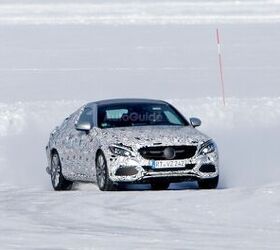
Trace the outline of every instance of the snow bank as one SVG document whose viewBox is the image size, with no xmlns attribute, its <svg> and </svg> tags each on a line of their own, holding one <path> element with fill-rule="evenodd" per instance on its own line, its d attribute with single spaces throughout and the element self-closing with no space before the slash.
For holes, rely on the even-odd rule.
<svg viewBox="0 0 280 250">
<path fill-rule="evenodd" d="M 43 187 L 49 187 L 48 179 L 45 173 L 46 161 L 45 152 L 45 148 L 48 138 L 50 132 L 55 126 L 60 124 L 65 117 L 80 106 L 80 102 L 72 101 L 70 102 L 64 101 L 52 102 L 39 102 L 27 103 L 19 102 L 12 104 L 0 104 L 0 173 L 1 175 L 0 180 L 3 182 L 14 185 L 23 185 Z"/>
<path fill-rule="evenodd" d="M 203 122 L 200 130 L 213 137 L 218 142 L 221 158 L 221 187 L 256 185 L 277 181 L 280 173 L 277 150 L 280 138 L 278 131 L 280 124 L 280 98 L 246 98 L 242 99 L 234 98 L 228 98 L 226 108 L 222 104 L 221 98 L 201 98 L 200 99 L 168 100 L 182 111 L 187 118 L 195 116 L 201 118 Z M 0 162 L 1 180 L 9 183 L 21 185 L 36 185 L 42 187 L 49 187 L 49 180 L 45 172 L 46 162 L 44 148 L 47 142 L 50 131 L 68 115 L 84 103 L 84 101 L 56 101 L 52 102 L 20 102 L 12 104 L 0 104 Z"/>
<path fill-rule="evenodd" d="M 133 0 L 111 1 L 78 1 L 73 0 L 67 1 L 35 1 L 33 0 L 24 2 L 17 0 L 1 4 L 0 13 L 0 24 L 14 24 L 18 25 L 35 24 L 37 25 L 42 24 L 63 25 L 68 24 L 106 24 L 115 25 L 124 24 L 129 25 L 142 24 L 158 24 L 162 25 L 171 24 L 196 24 L 229 23 L 279 23 L 280 19 L 279 13 L 280 7 L 279 1 L 258 1 L 254 0 L 236 1 L 227 1 L 223 0 L 215 1 L 184 1 L 180 0 L 172 1 L 143 1 Z"/>
<path fill-rule="evenodd" d="M 203 120 L 203 128 L 218 130 L 216 129 L 229 129 L 248 128 L 270 128 L 279 126 L 280 122 L 280 98 L 231 98 L 227 99 L 226 107 L 224 107 L 220 98 L 207 98 L 181 100 L 168 100 L 182 111 L 187 117 L 198 116 Z"/>
<path fill-rule="evenodd" d="M 50 128 L 54 126 L 64 119 L 66 115 L 72 112 L 81 105 L 82 102 L 74 101 L 56 101 L 52 102 L 19 102 L 12 104 L 8 104 L 0 103 L 0 115 L 1 119 L 0 124 L 0 136 L 9 136 L 24 133 L 28 130 L 36 129 L 43 130 L 46 128 Z"/>
</svg>

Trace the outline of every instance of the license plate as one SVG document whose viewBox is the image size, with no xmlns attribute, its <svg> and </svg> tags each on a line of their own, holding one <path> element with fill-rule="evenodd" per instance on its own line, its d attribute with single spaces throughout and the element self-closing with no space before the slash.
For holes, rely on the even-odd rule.
<svg viewBox="0 0 280 250">
<path fill-rule="evenodd" d="M 185 166 L 185 161 L 183 160 L 175 160 L 159 161 L 152 160 L 150 161 L 150 165 L 151 165 L 153 169 L 157 169 L 174 168 L 184 168 Z"/>
</svg>

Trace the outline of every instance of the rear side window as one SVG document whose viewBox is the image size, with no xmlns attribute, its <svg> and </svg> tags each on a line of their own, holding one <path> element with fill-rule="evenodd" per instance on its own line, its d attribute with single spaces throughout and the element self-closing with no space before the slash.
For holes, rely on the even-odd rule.
<svg viewBox="0 0 280 250">
<path fill-rule="evenodd" d="M 128 110 L 126 109 L 113 109 L 111 110 L 106 110 L 106 119 L 121 119 L 123 116 L 124 115 L 128 114 Z"/>
</svg>

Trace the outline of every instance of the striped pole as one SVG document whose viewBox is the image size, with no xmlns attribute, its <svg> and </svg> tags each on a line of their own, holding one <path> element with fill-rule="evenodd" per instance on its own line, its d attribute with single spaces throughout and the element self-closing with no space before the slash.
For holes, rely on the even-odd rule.
<svg viewBox="0 0 280 250">
<path fill-rule="evenodd" d="M 218 49 L 219 64 L 220 72 L 221 86 L 222 90 L 223 102 L 224 106 L 226 105 L 225 94 L 224 82 L 223 71 L 222 59 L 221 52 L 221 48 L 220 37 L 218 27 L 216 30 L 217 45 Z"/>
</svg>

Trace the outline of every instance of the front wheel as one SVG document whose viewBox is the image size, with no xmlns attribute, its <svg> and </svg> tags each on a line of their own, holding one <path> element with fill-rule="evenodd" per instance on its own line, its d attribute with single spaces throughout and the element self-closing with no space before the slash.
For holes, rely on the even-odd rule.
<svg viewBox="0 0 280 250">
<path fill-rule="evenodd" d="M 72 187 L 73 182 L 66 180 L 62 174 L 62 171 L 60 159 L 58 153 L 54 153 L 52 156 L 51 163 L 51 171 L 50 176 L 51 174 L 51 180 L 53 188 L 57 191 L 70 190 Z"/>
<path fill-rule="evenodd" d="M 114 189 L 114 183 L 110 180 L 108 172 L 107 164 L 106 159 L 102 151 L 101 151 L 97 154 L 96 161 L 96 176 L 97 184 L 100 190 L 103 191 L 113 191 Z"/>
<path fill-rule="evenodd" d="M 217 176 L 217 177 L 205 179 L 202 179 L 198 180 L 198 185 L 200 189 L 216 189 L 218 185 L 219 180 L 219 176 Z"/>
</svg>

